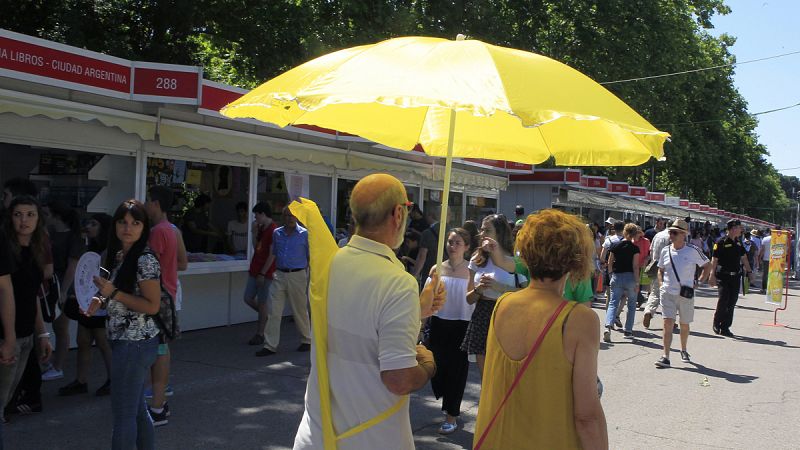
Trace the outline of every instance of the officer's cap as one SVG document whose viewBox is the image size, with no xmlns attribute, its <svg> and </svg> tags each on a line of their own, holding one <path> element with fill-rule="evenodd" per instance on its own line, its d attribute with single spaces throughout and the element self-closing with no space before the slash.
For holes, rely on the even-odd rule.
<svg viewBox="0 0 800 450">
<path fill-rule="evenodd" d="M 741 221 L 737 219 L 730 219 L 726 224 L 727 229 L 731 230 L 730 229 L 736 226 L 740 226 L 741 225 Z"/>
</svg>

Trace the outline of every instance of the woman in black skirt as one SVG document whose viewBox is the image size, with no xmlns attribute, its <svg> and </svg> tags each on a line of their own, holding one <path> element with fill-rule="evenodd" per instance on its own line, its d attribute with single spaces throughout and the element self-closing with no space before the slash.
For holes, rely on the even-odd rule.
<svg viewBox="0 0 800 450">
<path fill-rule="evenodd" d="M 472 274 L 464 257 L 469 245 L 470 236 L 468 232 L 460 227 L 448 231 L 446 246 L 448 258 L 441 266 L 441 281 L 444 285 L 447 293 L 447 300 L 443 308 L 434 314 L 430 319 L 429 346 L 434 356 L 437 368 L 436 375 L 430 380 L 436 399 L 443 398 L 442 410 L 446 413 L 446 418 L 437 431 L 441 434 L 449 434 L 457 430 L 457 418 L 460 414 L 460 407 L 467 379 L 469 365 L 466 351 L 460 350 L 474 306 L 467 303 L 466 293 L 473 289 Z M 428 278 L 427 284 L 432 280 Z"/>
</svg>

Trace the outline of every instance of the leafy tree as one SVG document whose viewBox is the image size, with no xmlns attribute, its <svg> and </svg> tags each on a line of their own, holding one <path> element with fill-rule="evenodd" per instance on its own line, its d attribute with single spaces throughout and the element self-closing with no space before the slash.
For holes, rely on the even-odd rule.
<svg viewBox="0 0 800 450">
<path fill-rule="evenodd" d="M 729 50 L 736 38 L 726 35 L 715 37 L 709 34 L 715 16 L 731 12 L 723 0 L 198 0 L 112 0 L 88 2 L 80 0 L 0 0 L 0 27 L 130 59 L 185 64 L 203 65 L 209 79 L 249 88 L 292 67 L 327 52 L 404 35 L 428 35 L 452 39 L 459 33 L 495 44 L 536 52 L 564 62 L 600 82 L 614 81 L 735 63 Z M 734 67 L 729 67 L 668 77 L 608 84 L 607 88 L 673 138 L 665 147 L 667 160 L 634 167 L 584 168 L 588 173 L 601 174 L 742 213 L 770 219 L 789 205 L 785 181 L 766 160 L 767 150 L 754 134 L 757 123 L 733 83 Z"/>
</svg>

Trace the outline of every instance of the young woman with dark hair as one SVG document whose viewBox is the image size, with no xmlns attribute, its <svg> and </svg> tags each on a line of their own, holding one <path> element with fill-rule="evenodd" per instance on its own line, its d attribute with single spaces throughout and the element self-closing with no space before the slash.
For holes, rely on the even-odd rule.
<svg viewBox="0 0 800 450">
<path fill-rule="evenodd" d="M 469 369 L 468 354 L 460 348 L 475 306 L 467 302 L 466 294 L 473 289 L 473 274 L 468 267 L 468 262 L 464 255 L 469 247 L 470 234 L 462 228 L 454 228 L 448 232 L 446 246 L 448 259 L 441 264 L 441 281 L 445 286 L 447 297 L 444 307 L 430 318 L 429 339 L 429 346 L 434 356 L 437 368 L 436 374 L 431 378 L 431 385 L 436 398 L 442 398 L 442 409 L 446 415 L 445 420 L 438 429 L 439 434 L 450 434 L 457 430 L 457 418 L 460 414 L 460 408 Z M 425 285 L 432 281 L 429 277 Z"/>
<path fill-rule="evenodd" d="M 478 224 L 473 220 L 466 220 L 462 226 L 462 228 L 468 232 L 470 237 L 468 244 L 468 248 L 465 254 L 465 258 L 469 259 L 474 253 L 480 244 L 479 239 L 479 234 L 480 232 Z"/>
<path fill-rule="evenodd" d="M 113 268 L 110 280 L 95 276 L 94 281 L 99 290 L 85 314 L 90 317 L 100 308 L 107 308 L 108 316 L 107 330 L 112 349 L 111 382 L 113 388 L 111 392 L 113 421 L 112 450 L 131 448 L 134 441 L 139 449 L 150 449 L 154 447 L 154 430 L 152 420 L 147 410 L 144 394 L 146 376 L 150 366 L 155 362 L 159 343 L 159 330 L 152 316 L 159 312 L 161 292 L 159 262 L 147 246 L 150 229 L 150 224 L 144 205 L 136 200 L 126 200 L 118 207 L 112 219 L 114 230 L 110 237 L 104 266 Z"/>
<path fill-rule="evenodd" d="M 96 213 L 91 216 L 84 227 L 87 240 L 87 251 L 91 251 L 103 255 L 107 247 L 110 233 L 112 230 L 112 219 L 110 215 L 103 213 Z"/>
<path fill-rule="evenodd" d="M 52 263 L 48 263 L 47 237 L 38 202 L 31 196 L 20 196 L 12 200 L 3 222 L 4 232 L 8 239 L 13 261 L 13 270 L 11 274 L 15 302 L 16 362 L 10 365 L 0 365 L 0 402 L 5 406 L 16 388 L 25 370 L 29 356 L 35 346 L 39 351 L 39 362 L 46 362 L 49 358 L 52 350 L 42 316 L 41 307 L 37 299 L 37 293 L 43 280 L 52 277 Z M 37 398 L 37 404 L 30 405 L 30 410 L 19 412 L 34 412 L 41 411 L 41 401 Z"/>
<path fill-rule="evenodd" d="M 111 359 L 111 349 L 106 333 L 106 318 L 107 314 L 105 310 L 98 310 L 92 318 L 81 314 L 77 315 L 78 328 L 77 335 L 77 372 L 75 380 L 68 384 L 59 388 L 58 393 L 61 397 L 88 392 L 87 380 L 92 356 L 92 344 L 95 343 L 103 358 L 105 364 L 107 376 L 105 383 L 95 391 L 95 395 L 100 396 L 110 395 Z M 85 225 L 85 232 L 88 243 L 87 250 L 105 256 L 105 252 L 108 242 L 111 225 L 111 216 L 101 213 L 92 215 Z M 67 308 L 78 309 L 76 299 L 73 306 L 67 305 Z"/>
</svg>

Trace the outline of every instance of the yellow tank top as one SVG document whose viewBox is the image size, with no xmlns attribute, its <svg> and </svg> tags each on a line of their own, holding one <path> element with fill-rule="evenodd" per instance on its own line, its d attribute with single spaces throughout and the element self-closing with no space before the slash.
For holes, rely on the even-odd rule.
<svg viewBox="0 0 800 450">
<path fill-rule="evenodd" d="M 577 303 L 569 301 L 551 327 L 511 396 L 503 408 L 483 444 L 482 449 L 549 449 L 580 449 L 580 445 L 573 418 L 572 366 L 567 360 L 563 351 L 562 328 L 565 319 Z M 484 374 L 474 440 L 475 445 L 495 413 L 524 362 L 510 359 L 503 351 L 494 333 L 495 317 L 493 312 L 487 339 Z M 497 302 L 496 311 L 501 302 L 502 298 Z"/>
</svg>

